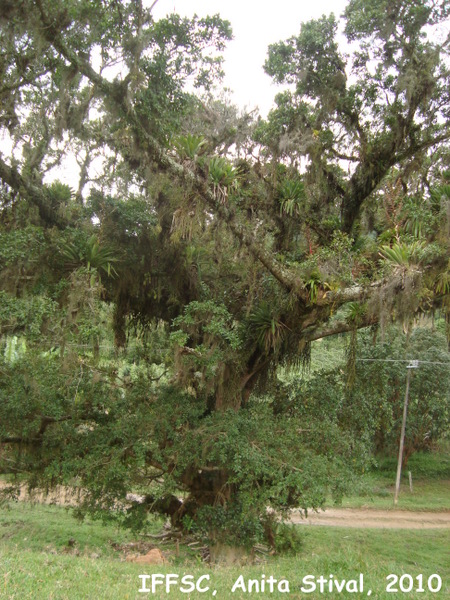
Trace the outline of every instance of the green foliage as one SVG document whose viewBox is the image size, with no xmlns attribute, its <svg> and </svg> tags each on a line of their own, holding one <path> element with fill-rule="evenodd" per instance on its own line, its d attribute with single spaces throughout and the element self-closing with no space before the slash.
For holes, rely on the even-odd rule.
<svg viewBox="0 0 450 600">
<path fill-rule="evenodd" d="M 361 253 L 358 248 L 354 249 L 354 241 L 349 235 L 340 231 L 334 231 L 330 236 L 329 243 L 317 249 L 317 251 L 302 262 L 302 266 L 303 276 L 308 288 L 313 291 L 312 301 L 316 301 L 320 284 L 324 290 L 331 289 L 339 285 L 339 282 L 351 282 L 354 278 L 353 271 L 360 267 L 362 260 Z"/>
<path fill-rule="evenodd" d="M 30 225 L 22 229 L 13 229 L 0 231 L 0 263 L 3 268 L 10 266 L 19 261 L 23 262 L 36 261 L 43 250 L 44 241 L 44 233 L 42 228 Z"/>
<path fill-rule="evenodd" d="M 304 284 L 306 289 L 308 290 L 310 301 L 313 304 L 317 302 L 318 297 L 322 281 L 321 274 L 317 271 L 312 271 L 307 279 Z"/>
<path fill-rule="evenodd" d="M 87 203 L 88 218 L 100 221 L 102 230 L 106 239 L 101 242 L 115 246 L 123 242 L 125 237 L 127 244 L 123 251 L 131 244 L 135 245 L 140 238 L 149 236 L 157 224 L 157 218 L 149 209 L 149 202 L 147 198 L 141 195 L 127 194 L 126 198 L 115 197 L 99 193 L 97 190 L 90 194 Z M 76 239 L 76 242 L 82 244 L 87 242 Z"/>
<path fill-rule="evenodd" d="M 231 39 L 231 25 L 217 16 L 202 18 L 195 16 L 191 19 L 183 18 L 176 14 L 172 14 L 164 19 L 152 23 L 147 32 L 146 53 L 139 56 L 139 69 L 145 79 L 145 86 L 140 86 L 137 96 L 138 113 L 150 123 L 153 134 L 166 144 L 180 125 L 182 116 L 187 114 L 192 104 L 192 96 L 184 91 L 186 82 L 191 79 L 195 88 L 208 91 L 216 80 L 221 77 L 222 56 L 208 51 L 211 47 L 220 53 L 224 48 L 225 41 Z"/>
<path fill-rule="evenodd" d="M 337 494 L 340 485 L 344 489 L 350 480 L 350 469 L 330 450 L 323 452 L 311 442 L 310 438 L 299 433 L 303 422 L 293 414 L 288 421 L 283 417 L 276 419 L 270 418 L 271 407 L 257 400 L 249 405 L 247 410 L 238 412 L 228 411 L 222 414 L 198 415 L 198 426 L 194 427 L 193 414 L 179 422 L 176 433 L 166 429 L 158 431 L 158 437 L 170 435 L 172 442 L 167 458 L 177 457 L 172 472 L 175 477 L 189 467 L 206 473 L 213 489 L 217 489 L 217 499 L 215 505 L 199 509 L 195 521 L 195 528 L 200 528 L 205 535 L 214 536 L 214 540 L 243 546 L 252 544 L 268 534 L 260 525 L 266 520 L 266 510 L 268 505 L 285 515 L 291 506 L 300 506 L 305 509 L 320 506 L 324 499 L 329 482 L 328 477 L 330 472 L 336 474 L 331 485 Z M 204 494 L 209 492 L 199 489 L 192 500 L 200 502 Z M 169 416 L 173 407 L 180 411 L 181 407 L 172 402 L 166 409 Z M 325 433 L 326 439 L 331 441 L 332 437 Z"/>
<path fill-rule="evenodd" d="M 288 82 L 295 82 L 297 86 L 296 91 L 299 95 L 306 94 L 315 99 L 322 95 L 323 86 L 327 86 L 331 90 L 338 91 L 342 83 L 342 77 L 345 85 L 345 76 L 343 72 L 344 64 L 338 52 L 338 47 L 335 41 L 335 36 L 337 25 L 334 15 L 324 16 L 317 20 L 302 24 L 300 34 L 297 38 L 293 37 L 283 43 L 276 44 L 269 46 L 269 56 L 265 65 L 265 71 L 279 83 Z M 302 77 L 298 78 L 294 65 L 302 72 Z"/>
<path fill-rule="evenodd" d="M 117 276 L 117 272 L 112 263 L 117 263 L 118 259 L 115 255 L 113 250 L 107 247 L 100 245 L 97 236 L 93 235 L 84 243 L 82 247 L 77 247 L 73 244 L 67 244 L 61 248 L 61 253 L 66 262 L 69 267 L 73 268 L 78 265 L 85 266 L 89 272 L 93 269 L 105 271 L 108 277 Z"/>
<path fill-rule="evenodd" d="M 185 136 L 179 136 L 175 141 L 175 147 L 177 152 L 181 159 L 188 159 L 192 161 L 197 160 L 204 148 L 206 141 L 202 136 L 198 136 L 189 134 Z"/>
<path fill-rule="evenodd" d="M 362 322 L 362 319 L 366 313 L 367 309 L 367 305 L 354 302 L 350 302 L 346 305 L 347 317 L 348 321 L 352 323 L 356 326 Z"/>
<path fill-rule="evenodd" d="M 347 373 L 340 367 L 328 372 L 319 371 L 298 386 L 290 383 L 292 401 L 304 415 L 305 421 L 310 422 L 314 418 L 323 418 L 336 424 L 362 445 L 359 451 L 369 457 L 372 452 L 388 452 L 397 455 L 405 390 L 407 357 L 425 361 L 415 372 L 411 382 L 409 410 L 405 444 L 405 462 L 416 451 L 431 448 L 448 430 L 449 414 L 448 410 L 449 364 L 445 336 L 426 329 L 415 329 L 408 340 L 399 330 L 392 329 L 387 332 L 385 341 L 374 344 L 370 336 L 359 336 L 353 383 L 350 390 L 346 384 Z M 361 311 L 357 308 L 358 318 Z"/>
<path fill-rule="evenodd" d="M 1 351 L 0 422 L 2 469 L 25 473 L 33 484 L 78 483 L 86 492 L 79 513 L 116 519 L 139 530 L 151 511 L 169 516 L 174 526 L 200 530 L 212 541 L 242 545 L 264 538 L 273 543 L 268 506 L 286 516 L 291 507 L 319 507 L 330 492 L 338 500 L 358 473 L 370 463 L 374 446 L 386 449 L 393 445 L 398 416 L 402 378 L 395 369 L 369 372 L 374 391 L 369 398 L 356 353 L 357 328 L 395 316 L 408 324 L 416 310 L 430 311 L 448 303 L 447 257 L 448 247 L 448 82 L 447 47 L 429 34 L 447 18 L 443 2 L 349 2 L 342 25 L 351 44 L 344 53 L 338 48 L 338 20 L 326 16 L 302 25 L 299 34 L 270 47 L 265 69 L 277 83 L 287 84 L 266 120 L 239 111 L 213 92 L 221 78 L 222 52 L 231 35 L 230 24 L 218 16 L 185 18 L 175 14 L 157 20 L 142 2 L 45 1 L 7 3 L 2 20 L 0 134 L 12 142 L 12 156 L 0 157 L 0 325 L 6 352 Z M 336 370 L 282 386 L 277 380 L 277 366 L 307 363 L 313 338 L 350 329 L 353 389 L 345 385 L 349 375 Z M 423 385 L 418 405 L 412 392 L 411 416 L 416 432 L 411 448 L 437 438 L 446 422 L 440 384 L 433 370 L 427 387 L 416 373 L 413 383 Z M 55 170 L 72 156 L 80 167 L 76 191 L 54 179 Z M 145 499 L 118 512 L 130 490 L 141 491 Z M 390 345 L 405 352 L 399 336 Z M 14 335 L 27 346 L 19 352 Z"/>
<path fill-rule="evenodd" d="M 405 126 L 413 135 L 430 141 L 446 129 L 442 105 L 442 98 L 448 99 L 448 68 L 440 60 L 442 49 L 426 24 L 434 26 L 446 19 L 445 3 L 399 1 L 394 7 L 376 0 L 368 3 L 356 0 L 348 3 L 344 14 L 345 33 L 349 42 L 359 41 L 351 47 L 351 60 L 339 51 L 336 35 L 337 23 L 333 15 L 302 24 L 300 33 L 285 41 L 270 46 L 265 70 L 278 83 L 290 84 L 290 90 L 278 95 L 276 108 L 269 114 L 267 123 L 258 126 L 274 159 L 284 154 L 290 158 L 309 157 L 310 163 L 306 169 L 309 197 L 316 196 L 315 207 L 323 210 L 323 218 L 336 199 L 342 198 L 344 228 L 348 232 L 359 213 L 359 196 L 374 192 L 387 176 L 395 163 L 394 154 L 414 152 L 405 134 Z M 428 214 L 422 227 L 418 218 L 426 215 L 415 199 L 407 220 L 407 229 L 420 235 L 432 232 L 432 220 Z M 341 169 L 338 161 L 353 165 L 348 174 Z M 443 127 L 435 119 L 439 113 Z M 438 72 L 442 73 L 442 81 L 435 77 Z M 366 127 L 370 134 L 361 136 Z"/>
<path fill-rule="evenodd" d="M 264 530 L 261 520 L 261 514 L 253 514 L 248 511 L 248 506 L 242 507 L 236 501 L 233 506 L 226 508 L 220 505 L 215 507 L 210 506 L 206 506 L 201 509 L 198 514 L 198 525 L 192 529 L 208 540 L 209 543 L 213 544 L 226 542 L 230 546 L 243 547 L 250 551 L 254 544 L 265 540 L 264 537 Z"/>
<path fill-rule="evenodd" d="M 3 291 L 0 291 L 0 324 L 2 332 L 15 332 L 21 331 L 31 340 L 38 341 L 44 332 L 57 327 L 57 322 L 55 322 L 59 314 L 58 305 L 55 301 L 47 297 L 39 295 L 17 299 Z"/>
<path fill-rule="evenodd" d="M 1 384 L 1 437 L 8 436 L 14 431 L 25 437 L 38 440 L 42 435 L 43 447 L 35 454 L 31 446 L 8 456 L 17 470 L 33 463 L 35 483 L 76 483 L 87 490 L 78 512 L 100 518 L 117 519 L 132 527 L 141 527 L 146 515 L 145 506 L 135 505 L 127 513 L 105 512 L 123 501 L 129 489 L 144 489 L 154 500 L 182 490 L 189 491 L 198 474 L 204 472 L 209 479 L 217 501 L 213 504 L 204 501 L 209 491 L 200 486 L 191 498 L 195 511 L 187 514 L 184 520 L 192 530 L 205 535 L 211 540 L 247 546 L 266 538 L 270 530 L 262 527 L 268 505 L 285 514 L 291 506 L 313 507 L 321 505 L 328 489 L 330 472 L 334 473 L 332 486 L 336 491 L 349 481 L 349 469 L 329 447 L 324 453 L 307 435 L 299 434 L 303 421 L 294 415 L 273 420 L 270 405 L 255 399 L 246 411 L 204 414 L 204 403 L 172 387 L 149 385 L 149 374 L 143 369 L 135 370 L 130 382 L 122 369 L 119 378 L 110 369 L 90 370 L 74 357 L 64 362 L 56 355 L 41 355 L 1 365 L 8 375 Z M 337 438 L 327 433 L 326 440 L 336 445 Z M 147 463 L 149 456 L 158 467 L 152 468 Z M 336 488 L 337 472 L 340 483 Z M 148 479 L 153 482 L 148 489 Z"/>
<path fill-rule="evenodd" d="M 386 43 L 401 44 L 404 40 L 399 40 L 395 34 L 400 31 L 416 40 L 420 35 L 422 27 L 428 22 L 432 22 L 440 17 L 443 5 L 417 1 L 406 3 L 400 3 L 389 11 L 389 0 L 364 2 L 360 0 L 352 0 L 346 9 L 347 23 L 346 32 L 350 40 L 360 40 L 372 36 L 378 37 Z M 386 13 L 391 14 L 391 22 L 386 22 Z M 401 20 L 396 22 L 395 18 L 401 16 Z M 393 40 L 388 39 L 392 34 Z"/>
<path fill-rule="evenodd" d="M 446 272 L 443 272 L 439 274 L 436 280 L 436 291 L 447 296 L 450 292 L 450 268 L 448 268 Z M 448 266 L 450 267 L 450 263 Z"/>
<path fill-rule="evenodd" d="M 437 446 L 436 451 L 419 451 L 412 456 L 408 463 L 408 469 L 414 473 L 414 476 L 423 480 L 445 480 L 449 478 L 450 474 L 450 458 L 446 444 L 448 445 L 448 439 Z M 376 471 L 386 477 L 387 473 L 396 474 L 397 463 L 394 457 L 385 457 L 381 456 L 377 462 Z"/>
<path fill-rule="evenodd" d="M 415 198 L 407 198 L 403 207 L 403 212 L 405 216 L 405 228 L 406 232 L 412 235 L 414 239 L 427 238 L 433 235 L 437 222 L 438 214 L 424 202 L 423 198 L 413 197 Z"/>
<path fill-rule="evenodd" d="M 280 209 L 281 213 L 285 213 L 291 216 L 300 214 L 301 208 L 305 200 L 305 191 L 303 182 L 294 180 L 285 180 L 280 187 Z"/>
<path fill-rule="evenodd" d="M 188 304 L 184 310 L 184 315 L 176 318 L 173 322 L 174 327 L 181 327 L 188 335 L 197 336 L 202 340 L 210 336 L 216 340 L 220 340 L 233 350 L 237 350 L 242 346 L 242 342 L 239 329 L 233 319 L 232 315 L 223 304 L 217 304 L 213 301 L 209 300 L 204 302 L 194 301 Z M 178 337 L 178 331 L 171 335 L 174 340 Z"/>
<path fill-rule="evenodd" d="M 416 241 L 409 244 L 405 243 L 395 243 L 392 247 L 386 246 L 382 246 L 382 250 L 380 251 L 380 255 L 391 264 L 397 267 L 404 268 L 409 268 L 413 266 L 419 266 L 421 261 L 421 255 L 425 247 L 423 242 Z"/>
<path fill-rule="evenodd" d="M 278 317 L 273 314 L 273 310 L 267 302 L 263 302 L 250 314 L 247 320 L 247 334 L 250 339 L 256 339 L 257 343 L 267 356 L 271 352 L 277 353 L 282 345 L 286 330 L 286 327 Z"/>
<path fill-rule="evenodd" d="M 209 173 L 209 178 L 213 185 L 214 196 L 222 203 L 226 202 L 230 193 L 238 188 L 239 173 L 239 169 L 231 164 L 223 157 L 212 157 L 209 161 L 208 165 Z"/>
<path fill-rule="evenodd" d="M 304 548 L 304 537 L 300 529 L 296 526 L 283 523 L 279 523 L 276 527 L 275 534 L 275 548 L 277 553 L 296 555 L 300 553 Z"/>
<path fill-rule="evenodd" d="M 435 188 L 430 191 L 430 195 L 433 203 L 433 208 L 436 213 L 442 206 L 444 204 L 450 200 L 450 184 L 445 184 Z"/>
</svg>

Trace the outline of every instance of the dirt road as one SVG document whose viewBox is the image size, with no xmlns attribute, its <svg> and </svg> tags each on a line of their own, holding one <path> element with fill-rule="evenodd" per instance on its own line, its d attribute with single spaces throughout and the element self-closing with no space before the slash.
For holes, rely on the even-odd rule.
<svg viewBox="0 0 450 600">
<path fill-rule="evenodd" d="M 450 511 L 436 512 L 417 512 L 398 510 L 359 509 L 349 508 L 331 508 L 318 513 L 310 512 L 306 518 L 294 512 L 292 516 L 292 522 L 297 524 L 308 525 L 336 526 L 360 528 L 388 528 L 411 529 L 439 529 L 450 528 Z"/>
</svg>

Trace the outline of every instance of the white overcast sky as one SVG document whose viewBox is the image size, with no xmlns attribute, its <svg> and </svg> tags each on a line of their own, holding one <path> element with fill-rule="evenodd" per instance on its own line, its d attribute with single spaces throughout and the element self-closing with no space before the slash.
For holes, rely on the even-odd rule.
<svg viewBox="0 0 450 600">
<path fill-rule="evenodd" d="M 266 58 L 268 45 L 285 39 L 299 32 L 301 23 L 333 12 L 339 18 L 349 0 L 275 0 L 271 1 L 241 0 L 158 0 L 152 11 L 154 18 L 160 18 L 170 13 L 175 12 L 183 16 L 191 16 L 195 14 L 202 16 L 217 14 L 231 22 L 234 38 L 225 51 L 225 75 L 224 86 L 231 88 L 234 92 L 233 101 L 241 107 L 253 108 L 258 106 L 262 114 L 266 115 L 272 104 L 275 95 L 279 89 L 264 72 L 262 67 Z"/>
</svg>

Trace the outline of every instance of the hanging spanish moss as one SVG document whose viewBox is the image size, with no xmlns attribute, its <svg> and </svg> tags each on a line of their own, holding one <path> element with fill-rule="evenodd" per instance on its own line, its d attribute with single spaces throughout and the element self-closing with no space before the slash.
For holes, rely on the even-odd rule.
<svg viewBox="0 0 450 600">
<path fill-rule="evenodd" d="M 357 331 L 356 327 L 351 330 L 347 347 L 346 352 L 347 364 L 346 362 L 347 378 L 346 384 L 348 390 L 351 390 L 354 384 L 356 375 L 357 344 Z"/>
</svg>

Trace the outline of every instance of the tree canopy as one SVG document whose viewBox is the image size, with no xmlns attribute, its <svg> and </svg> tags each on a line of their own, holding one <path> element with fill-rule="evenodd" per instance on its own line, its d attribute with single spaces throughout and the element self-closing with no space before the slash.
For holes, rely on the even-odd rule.
<svg viewBox="0 0 450 600">
<path fill-rule="evenodd" d="M 336 19 L 332 14 L 302 25 L 299 34 L 269 47 L 265 71 L 284 87 L 267 119 L 241 113 L 217 92 L 222 70 L 221 52 L 232 35 L 230 24 L 217 16 L 187 19 L 174 14 L 157 21 L 143 1 L 21 0 L 1 3 L 0 128 L 13 149 L 0 155 L 0 262 L 1 266 L 0 323 L 5 345 L 0 426 L 2 471 L 27 474 L 35 484 L 76 483 L 87 491 L 81 509 L 104 515 L 133 488 L 143 491 L 145 502 L 131 506 L 123 518 L 139 527 L 149 510 L 170 515 L 174 525 L 205 529 L 213 541 L 230 540 L 231 526 L 240 544 L 272 534 L 267 505 L 282 512 L 292 507 L 319 507 L 329 486 L 339 495 L 364 456 L 340 422 L 305 424 L 303 411 L 284 403 L 276 368 L 307 365 L 312 341 L 368 327 L 382 329 L 394 318 L 408 330 L 418 313 L 441 311 L 449 323 L 449 220 L 450 194 L 448 38 L 444 39 L 441 26 L 449 17 L 446 1 L 350 0 L 342 19 L 347 46 L 341 50 Z M 72 169 L 77 182 L 73 188 L 54 179 L 55 170 Z M 115 343 L 109 355 L 101 347 Z"/>
</svg>

